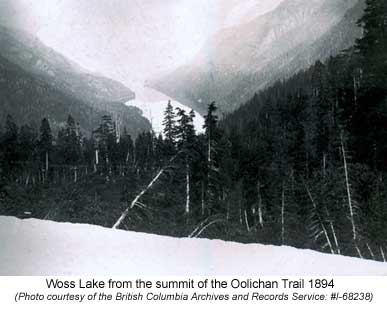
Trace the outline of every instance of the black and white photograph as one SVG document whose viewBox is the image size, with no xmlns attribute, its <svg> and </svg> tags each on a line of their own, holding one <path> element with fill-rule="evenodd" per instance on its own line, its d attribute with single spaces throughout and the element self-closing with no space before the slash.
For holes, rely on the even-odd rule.
<svg viewBox="0 0 387 310">
<path fill-rule="evenodd" d="M 387 0 L 12 0 L 0 0 L 0 276 L 365 276 L 387 276 Z"/>
</svg>

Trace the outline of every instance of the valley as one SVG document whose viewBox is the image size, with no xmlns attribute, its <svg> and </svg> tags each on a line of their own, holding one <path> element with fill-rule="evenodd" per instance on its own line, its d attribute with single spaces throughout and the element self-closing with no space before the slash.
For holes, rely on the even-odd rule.
<svg viewBox="0 0 387 310">
<path fill-rule="evenodd" d="M 149 87 L 139 85 L 135 86 L 134 90 L 136 95 L 136 98 L 126 102 L 126 105 L 136 107 L 142 110 L 143 114 L 151 123 L 152 127 L 156 134 L 162 133 L 163 129 L 163 125 L 164 113 L 170 98 L 162 93 Z M 193 122 L 196 132 L 200 133 L 203 132 L 204 119 L 199 113 L 195 111 L 196 116 Z M 173 99 L 170 101 L 174 108 L 183 109 L 188 114 L 192 109 L 188 107 Z"/>
<path fill-rule="evenodd" d="M 64 228 L 61 242 L 66 246 L 65 234 L 91 229 L 108 235 L 118 242 L 121 236 L 139 237 L 139 243 L 153 242 L 133 232 L 160 235 L 164 238 L 215 239 L 238 243 L 238 249 L 245 248 L 242 243 L 305 249 L 337 256 L 351 256 L 385 263 L 387 259 L 387 109 L 386 2 L 381 0 L 281 0 L 274 2 L 250 0 L 242 4 L 234 0 L 223 2 L 170 2 L 162 8 L 156 0 L 132 8 L 130 2 L 94 3 L 92 15 L 87 4 L 70 1 L 51 4 L 51 9 L 63 8 L 54 24 L 49 18 L 44 26 L 35 15 L 38 30 L 33 33 L 9 26 L 0 26 L 0 212 L 3 222 L 29 230 L 41 226 L 49 229 Z M 3 230 L 4 239 L 35 245 L 38 239 L 31 235 L 22 240 Z M 239 270 L 245 271 L 243 264 L 235 260 L 227 268 Z M 223 243 L 213 242 L 211 248 L 223 254 Z M 61 226 L 60 222 L 81 223 L 94 226 Z M 105 252 L 104 244 L 94 244 L 99 252 Z M 288 285 L 302 288 L 303 282 L 295 282 Z M 264 262 L 271 261 L 273 253 L 269 251 Z M 302 268 L 319 269 L 304 262 Z M 213 269 L 196 265 L 211 273 Z"/>
</svg>

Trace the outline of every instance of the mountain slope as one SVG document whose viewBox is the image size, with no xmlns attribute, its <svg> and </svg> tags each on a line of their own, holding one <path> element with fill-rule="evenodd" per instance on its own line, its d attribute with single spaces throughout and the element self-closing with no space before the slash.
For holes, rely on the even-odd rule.
<svg viewBox="0 0 387 310">
<path fill-rule="evenodd" d="M 169 95 L 202 111 L 207 103 L 215 99 L 223 111 L 231 111 L 252 97 L 254 93 L 280 79 L 287 77 L 308 66 L 317 60 L 323 60 L 351 46 L 360 34 L 355 22 L 363 14 L 364 0 L 285 0 L 274 10 L 243 25 L 223 30 L 210 40 L 193 62 L 158 80 L 150 82 L 151 86 Z"/>
<path fill-rule="evenodd" d="M 253 274 L 262 276 L 297 275 L 327 275 L 331 276 L 346 275 L 387 275 L 387 264 L 341 256 L 324 254 L 308 250 L 300 250 L 289 247 L 268 246 L 257 244 L 242 244 L 217 240 L 195 239 L 182 239 L 103 228 L 98 226 L 52 222 L 34 219 L 22 220 L 12 217 L 0 216 L 0 275 L 96 275 L 164 276 L 219 275 L 249 276 Z"/>
<path fill-rule="evenodd" d="M 122 84 L 104 77 L 92 74 L 80 67 L 52 49 L 46 46 L 35 37 L 26 33 L 21 31 L 0 26 L 0 44 L 2 47 L 0 51 L 0 55 L 7 59 L 11 62 L 17 64 L 26 71 L 40 76 L 45 79 L 53 86 L 62 88 L 68 93 L 74 94 L 93 105 L 104 102 L 125 102 L 135 97 L 133 92 Z"/>
<path fill-rule="evenodd" d="M 18 123 L 23 123 L 32 121 L 39 122 L 42 117 L 48 116 L 55 127 L 65 120 L 70 112 L 80 124 L 83 129 L 89 132 L 93 130 L 101 115 L 109 113 L 120 118 L 122 125 L 127 127 L 128 131 L 133 134 L 150 129 L 150 124 L 143 116 L 139 109 L 125 106 L 124 102 L 135 97 L 134 93 L 122 84 L 104 77 L 91 74 L 53 50 L 45 46 L 36 38 L 26 33 L 0 26 L 0 63 L 1 67 L 0 78 L 0 100 L 1 108 L 0 121 L 4 121 L 6 114 L 13 114 Z"/>
<path fill-rule="evenodd" d="M 0 124 L 4 124 L 5 119 L 8 114 L 12 115 L 19 124 L 31 124 L 37 127 L 42 118 L 48 117 L 51 123 L 52 128 L 56 131 L 61 125 L 65 123 L 69 114 L 73 116 L 80 125 L 84 132 L 91 133 L 97 126 L 102 116 L 109 112 L 102 109 L 97 109 L 86 104 L 74 96 L 64 93 L 50 85 L 43 79 L 26 72 L 18 66 L 12 63 L 0 56 L 0 105 L 1 109 L 0 118 Z M 127 125 L 128 132 L 133 135 L 149 128 L 149 122 L 142 117 L 141 111 L 133 107 L 122 109 L 122 114 Z"/>
</svg>

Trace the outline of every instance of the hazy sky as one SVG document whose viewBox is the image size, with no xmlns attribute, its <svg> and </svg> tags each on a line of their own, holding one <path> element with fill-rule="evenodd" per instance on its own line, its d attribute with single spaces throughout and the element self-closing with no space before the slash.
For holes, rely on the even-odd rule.
<svg viewBox="0 0 387 310">
<path fill-rule="evenodd" d="M 86 68 L 124 82 L 129 86 L 134 83 L 168 71 L 186 62 L 196 55 L 206 40 L 220 28 L 242 23 L 271 9 L 284 0 L 0 0 L 0 23 L 19 27 L 36 34 L 45 43 Z"/>
</svg>

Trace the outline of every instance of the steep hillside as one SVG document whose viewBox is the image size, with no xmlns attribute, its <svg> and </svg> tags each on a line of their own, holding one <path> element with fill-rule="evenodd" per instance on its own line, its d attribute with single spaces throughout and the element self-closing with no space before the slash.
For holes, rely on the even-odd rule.
<svg viewBox="0 0 387 310">
<path fill-rule="evenodd" d="M 246 101 L 257 91 L 271 84 L 277 79 L 281 79 L 309 66 L 318 59 L 323 60 L 332 55 L 336 54 L 352 45 L 356 37 L 360 36 L 360 30 L 356 25 L 356 20 L 363 15 L 364 0 L 345 0 L 341 1 L 333 0 L 285 0 L 276 9 L 243 25 L 223 30 L 206 43 L 201 52 L 191 63 L 156 81 L 151 81 L 151 86 L 201 111 L 212 100 L 216 100 L 223 111 L 233 110 Z"/>
<path fill-rule="evenodd" d="M 89 73 L 79 66 L 43 44 L 36 38 L 26 33 L 0 26 L 0 51 L 1 77 L 0 98 L 1 108 L 0 121 L 3 121 L 7 114 L 13 114 L 18 123 L 39 122 L 42 117 L 48 116 L 54 125 L 58 125 L 65 120 L 67 114 L 71 113 L 84 129 L 89 132 L 93 130 L 101 115 L 109 113 L 113 114 L 121 120 L 122 126 L 126 126 L 129 132 L 134 134 L 151 128 L 149 122 L 143 117 L 140 109 L 124 106 L 126 101 L 134 98 L 135 94 L 122 84 L 104 77 Z"/>
<path fill-rule="evenodd" d="M 1 48 L 0 55 L 7 59 L 11 62 L 17 64 L 26 71 L 38 75 L 47 80 L 52 86 L 63 89 L 65 92 L 73 94 L 83 99 L 93 105 L 103 104 L 105 102 L 124 102 L 134 98 L 135 94 L 129 89 L 120 83 L 104 77 L 88 72 L 52 49 L 46 46 L 35 37 L 27 33 L 21 31 L 3 27 L 0 26 L 0 40 Z"/>
<path fill-rule="evenodd" d="M 7 114 L 11 114 L 19 124 L 32 124 L 38 127 L 40 120 L 44 117 L 48 117 L 55 132 L 66 120 L 70 113 L 80 124 L 82 129 L 85 133 L 89 133 L 96 128 L 101 117 L 109 111 L 98 109 L 90 106 L 73 95 L 65 93 L 48 84 L 45 79 L 26 72 L 18 66 L 1 57 L 0 58 L 0 104 L 1 108 L 0 119 L 0 124 L 4 124 Z M 146 119 L 142 117 L 141 111 L 133 107 L 123 107 L 121 114 L 129 132 L 134 135 L 144 130 L 149 129 L 149 123 Z"/>
</svg>

